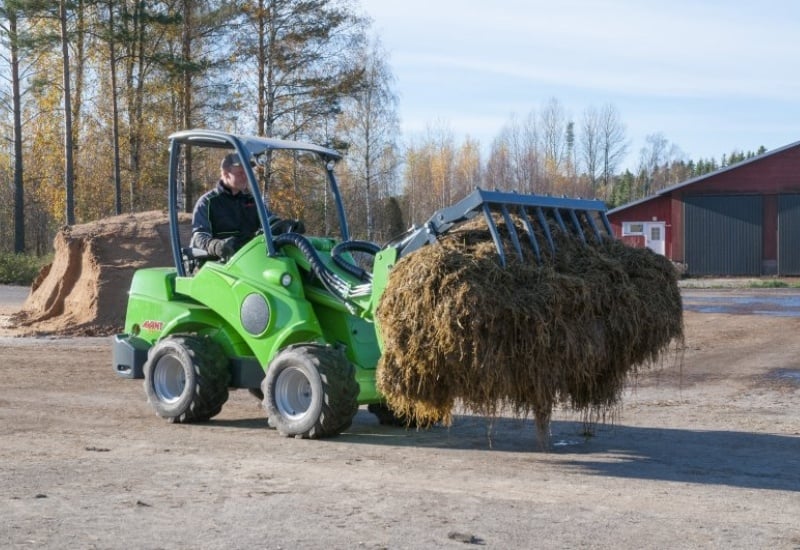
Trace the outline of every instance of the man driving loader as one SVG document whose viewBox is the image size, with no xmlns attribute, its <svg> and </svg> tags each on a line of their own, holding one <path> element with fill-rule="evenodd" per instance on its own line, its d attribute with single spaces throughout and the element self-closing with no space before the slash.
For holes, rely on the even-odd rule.
<svg viewBox="0 0 800 550">
<path fill-rule="evenodd" d="M 210 254 L 222 260 L 227 260 L 242 246 L 251 239 L 260 228 L 258 213 L 253 197 L 249 190 L 247 175 L 237 153 L 226 154 L 221 163 L 220 178 L 215 187 L 201 196 L 196 203 L 193 212 L 191 246 L 205 250 Z"/>
<path fill-rule="evenodd" d="M 216 186 L 198 199 L 193 212 L 191 246 L 205 250 L 213 256 L 225 261 L 252 238 L 261 227 L 254 199 L 249 189 L 247 175 L 238 154 L 230 152 L 221 161 L 221 176 Z M 304 223 L 297 220 L 285 220 L 271 214 L 269 221 L 272 234 L 289 232 L 304 233 Z"/>
</svg>

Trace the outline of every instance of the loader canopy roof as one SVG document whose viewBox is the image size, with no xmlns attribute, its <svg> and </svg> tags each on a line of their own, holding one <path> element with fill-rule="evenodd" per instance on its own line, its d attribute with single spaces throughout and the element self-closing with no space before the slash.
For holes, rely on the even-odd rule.
<svg viewBox="0 0 800 550">
<path fill-rule="evenodd" d="M 302 142 L 254 136 L 237 135 L 219 131 L 199 129 L 192 129 L 174 133 L 168 137 L 172 140 L 188 145 L 195 145 L 205 147 L 215 147 L 231 149 L 235 148 L 234 143 L 236 139 L 254 158 L 270 150 L 295 150 L 316 153 L 326 161 L 331 160 L 335 161 L 341 159 L 341 154 L 334 150 L 314 144 Z"/>
</svg>

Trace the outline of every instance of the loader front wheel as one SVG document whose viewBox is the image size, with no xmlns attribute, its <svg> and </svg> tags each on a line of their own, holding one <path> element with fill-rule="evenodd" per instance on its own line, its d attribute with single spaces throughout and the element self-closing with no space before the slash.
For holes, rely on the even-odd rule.
<svg viewBox="0 0 800 550">
<path fill-rule="evenodd" d="M 144 387 L 147 398 L 157 415 L 171 422 L 178 423 L 196 422 L 208 420 L 219 413 L 228 398 L 228 385 L 230 376 L 227 359 L 222 349 L 210 339 L 187 335 L 165 337 L 151 348 L 147 361 L 144 366 Z"/>
<path fill-rule="evenodd" d="M 269 365 L 262 386 L 264 405 L 271 427 L 275 428 L 284 436 L 314 439 L 335 436 L 348 428 L 358 409 L 357 399 L 359 387 L 355 379 L 353 366 L 340 351 L 328 346 L 313 344 L 289 346 L 280 352 Z"/>
</svg>

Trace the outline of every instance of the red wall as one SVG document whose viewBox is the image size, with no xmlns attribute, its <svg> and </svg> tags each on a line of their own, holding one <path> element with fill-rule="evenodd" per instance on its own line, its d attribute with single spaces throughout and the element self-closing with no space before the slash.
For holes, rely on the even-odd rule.
<svg viewBox="0 0 800 550">
<path fill-rule="evenodd" d="M 740 167 L 733 167 L 728 170 L 707 177 L 692 184 L 682 187 L 675 191 L 682 194 L 741 194 L 745 193 L 776 194 L 789 192 L 796 193 L 800 187 L 800 145 L 789 149 L 748 162 Z"/>
<path fill-rule="evenodd" d="M 622 237 L 622 222 L 657 221 L 662 221 L 666 222 L 665 231 L 665 238 L 666 256 L 671 259 L 672 234 L 671 202 L 669 196 L 658 196 L 644 202 L 637 204 L 608 216 L 610 222 L 615 236 Z"/>
</svg>

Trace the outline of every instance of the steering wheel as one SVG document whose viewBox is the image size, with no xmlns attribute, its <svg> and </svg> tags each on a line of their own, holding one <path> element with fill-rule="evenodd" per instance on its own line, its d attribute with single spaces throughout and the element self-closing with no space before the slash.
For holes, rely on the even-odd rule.
<svg viewBox="0 0 800 550">
<path fill-rule="evenodd" d="M 270 222 L 270 230 L 273 235 L 278 235 L 286 233 L 297 233 L 301 234 L 305 232 L 305 226 L 301 220 L 283 219 L 278 218 Z"/>
</svg>

